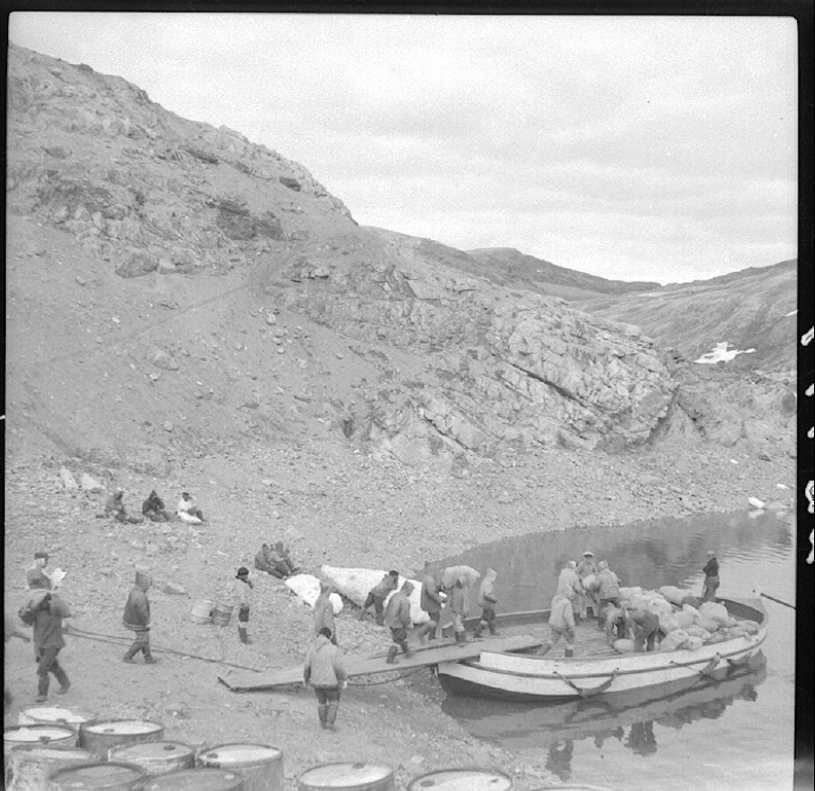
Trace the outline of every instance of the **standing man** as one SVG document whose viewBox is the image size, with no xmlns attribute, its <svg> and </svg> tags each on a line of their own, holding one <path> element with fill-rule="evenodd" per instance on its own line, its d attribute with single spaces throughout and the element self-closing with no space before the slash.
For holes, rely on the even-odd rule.
<svg viewBox="0 0 815 791">
<path fill-rule="evenodd" d="M 152 578 L 148 573 L 141 571 L 136 571 L 134 586 L 129 595 L 123 614 L 123 626 L 135 633 L 134 641 L 123 657 L 123 661 L 129 664 L 134 664 L 134 656 L 140 652 L 144 654 L 145 664 L 153 664 L 158 661 L 152 656 L 150 646 L 150 604 L 146 593 L 152 584 Z"/>
<path fill-rule="evenodd" d="M 237 571 L 236 576 L 231 585 L 231 591 L 233 603 L 238 609 L 238 632 L 240 641 L 245 644 L 252 644 L 253 641 L 248 637 L 248 627 L 249 617 L 253 596 L 253 584 L 249 579 L 249 570 L 245 567 L 240 567 Z"/>
<path fill-rule="evenodd" d="M 318 702 L 318 715 L 322 729 L 334 730 L 340 699 L 340 693 L 347 685 L 347 676 L 339 649 L 332 639 L 333 635 L 328 627 L 322 627 L 306 657 L 303 676 L 305 685 L 313 686 Z"/>
<path fill-rule="evenodd" d="M 599 571 L 597 577 L 597 594 L 600 610 L 598 614 L 598 622 L 601 629 L 605 629 L 605 617 L 602 611 L 610 604 L 616 607 L 620 607 L 620 600 L 619 579 L 616 574 L 609 569 L 608 562 L 604 560 L 598 564 Z"/>
<path fill-rule="evenodd" d="M 59 683 L 58 694 L 66 694 L 72 684 L 58 661 L 58 654 L 65 645 L 63 634 L 63 619 L 71 616 L 71 611 L 67 603 L 59 596 L 43 587 L 41 582 L 37 581 L 34 588 L 35 594 L 24 610 L 20 614 L 22 620 L 33 625 L 33 640 L 37 664 L 38 686 L 37 702 L 43 702 L 47 700 L 49 685 L 49 673 L 53 674 Z"/>
<path fill-rule="evenodd" d="M 51 590 L 53 587 L 49 572 L 44 571 L 49 559 L 49 555 L 45 552 L 39 551 L 34 553 L 34 562 L 27 572 L 27 582 L 29 589 L 40 589 Z"/>
<path fill-rule="evenodd" d="M 438 568 L 436 564 L 426 561 L 419 606 L 429 615 L 429 621 L 419 632 L 417 636 L 423 640 L 426 636 L 429 641 L 436 639 L 436 632 L 440 622 L 442 608 L 445 597 L 441 591 Z"/>
<path fill-rule="evenodd" d="M 464 622 L 470 606 L 469 585 L 466 577 L 462 575 L 456 579 L 449 595 L 450 609 L 453 615 L 453 625 L 455 641 L 457 645 L 464 645 L 468 642 Z"/>
<path fill-rule="evenodd" d="M 569 560 L 561 571 L 558 580 L 557 588 L 556 592 L 569 598 L 572 603 L 574 614 L 579 612 L 583 595 L 583 589 L 577 573 L 577 565 L 575 561 Z"/>
<path fill-rule="evenodd" d="M 374 605 L 376 616 L 376 623 L 380 626 L 384 624 L 384 603 L 390 593 L 396 590 L 398 585 L 399 571 L 392 570 L 383 576 L 382 580 L 373 588 L 369 592 L 363 605 L 359 616 L 359 620 L 365 620 L 368 609 L 371 605 Z"/>
<path fill-rule="evenodd" d="M 580 607 L 578 615 L 581 620 L 585 620 L 587 616 L 589 607 L 591 607 L 593 616 L 597 617 L 599 610 L 599 606 L 594 593 L 591 589 L 590 583 L 595 582 L 599 569 L 591 551 L 585 551 L 581 560 L 577 565 L 577 573 L 583 592 L 580 602 Z M 589 580 L 588 584 L 585 580 Z"/>
<path fill-rule="evenodd" d="M 476 627 L 474 631 L 474 637 L 478 639 L 485 628 L 489 628 L 490 633 L 493 635 L 497 634 L 494 622 L 496 617 L 495 606 L 498 601 L 494 588 L 495 580 L 497 576 L 497 572 L 489 567 L 479 587 L 477 602 L 478 606 L 482 608 L 482 612 L 481 619 Z"/>
<path fill-rule="evenodd" d="M 714 551 L 710 550 L 707 553 L 707 562 L 703 569 L 705 577 L 702 594 L 703 601 L 716 601 L 716 592 L 720 584 L 719 571 L 719 565 Z"/>
<path fill-rule="evenodd" d="M 414 585 L 409 581 L 405 581 L 400 589 L 389 600 L 385 614 L 385 624 L 390 628 L 393 644 L 390 648 L 386 662 L 390 664 L 398 663 L 396 656 L 401 646 L 405 657 L 410 657 L 413 653 L 407 642 L 408 629 L 412 626 L 409 597 Z"/>
<path fill-rule="evenodd" d="M 567 596 L 557 592 L 552 600 L 549 621 L 550 637 L 538 651 L 538 655 L 546 655 L 562 636 L 566 642 L 565 656 L 569 658 L 573 657 L 575 638 L 575 624 L 573 608 L 570 600 Z"/>
<path fill-rule="evenodd" d="M 338 646 L 338 639 L 336 635 L 333 604 L 330 599 L 334 589 L 332 583 L 325 581 L 320 581 L 320 593 L 315 601 L 313 613 L 313 621 L 314 635 L 318 636 L 323 629 L 327 628 L 331 633 L 331 641 Z"/>
</svg>

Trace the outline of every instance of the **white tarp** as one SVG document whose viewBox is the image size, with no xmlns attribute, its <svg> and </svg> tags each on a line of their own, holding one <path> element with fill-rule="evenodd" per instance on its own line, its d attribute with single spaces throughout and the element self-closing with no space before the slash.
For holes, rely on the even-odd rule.
<svg viewBox="0 0 815 791">
<path fill-rule="evenodd" d="M 320 592 L 320 579 L 311 574 L 299 574 L 287 577 L 284 581 L 285 585 L 307 604 L 313 608 Z M 336 616 L 343 610 L 342 598 L 336 593 L 332 593 L 329 598 Z"/>
</svg>

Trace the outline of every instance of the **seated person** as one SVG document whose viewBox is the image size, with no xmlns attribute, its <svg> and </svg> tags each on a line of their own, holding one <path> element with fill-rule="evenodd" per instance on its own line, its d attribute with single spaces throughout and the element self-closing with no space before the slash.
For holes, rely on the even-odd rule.
<svg viewBox="0 0 815 791">
<path fill-rule="evenodd" d="M 154 522 L 173 521 L 173 515 L 165 509 L 164 503 L 155 490 L 152 490 L 149 496 L 143 503 L 142 508 L 142 514 Z"/>
<path fill-rule="evenodd" d="M 105 515 L 108 516 L 112 515 L 115 519 L 121 523 L 140 523 L 144 521 L 143 517 L 135 516 L 129 516 L 123 502 L 123 497 L 124 491 L 118 488 L 107 500 L 105 508 Z"/>
<path fill-rule="evenodd" d="M 292 573 L 290 567 L 276 551 L 269 544 L 263 543 L 261 550 L 255 555 L 255 567 L 280 579 L 284 579 Z"/>
<path fill-rule="evenodd" d="M 181 520 L 188 523 L 197 524 L 205 521 L 202 511 L 196 505 L 189 492 L 183 492 L 181 498 L 178 503 L 177 509 L 177 513 Z"/>
<path fill-rule="evenodd" d="M 291 557 L 289 548 L 285 546 L 282 541 L 275 542 L 274 549 L 276 555 L 280 560 L 288 569 L 288 574 L 293 574 L 299 571 L 300 567 L 296 566 Z"/>
</svg>

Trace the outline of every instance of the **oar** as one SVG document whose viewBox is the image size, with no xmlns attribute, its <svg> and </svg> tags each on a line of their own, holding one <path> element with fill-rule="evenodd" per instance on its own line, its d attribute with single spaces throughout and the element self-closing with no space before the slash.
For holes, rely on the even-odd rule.
<svg viewBox="0 0 815 791">
<path fill-rule="evenodd" d="M 759 596 L 770 600 L 794 610 L 796 609 L 795 605 L 789 604 L 789 603 L 764 593 L 760 589 L 756 584 L 753 593 Z"/>
</svg>

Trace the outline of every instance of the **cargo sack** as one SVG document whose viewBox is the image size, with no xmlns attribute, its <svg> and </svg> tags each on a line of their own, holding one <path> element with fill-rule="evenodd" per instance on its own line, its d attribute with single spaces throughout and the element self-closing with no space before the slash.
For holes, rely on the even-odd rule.
<svg viewBox="0 0 815 791">
<path fill-rule="evenodd" d="M 677 629 L 664 637 L 660 644 L 660 651 L 672 651 L 681 649 L 685 647 L 689 637 L 688 633 L 681 629 Z"/>
<path fill-rule="evenodd" d="M 722 626 L 726 626 L 730 616 L 725 606 L 714 602 L 703 602 L 698 609 L 700 613 L 703 617 L 714 621 Z"/>
<path fill-rule="evenodd" d="M 688 630 L 691 626 L 695 624 L 695 616 L 689 612 L 681 611 L 676 613 L 672 616 L 678 624 L 679 628 Z"/>
<path fill-rule="evenodd" d="M 619 639 L 614 642 L 613 646 L 616 651 L 621 654 L 626 653 L 633 653 L 634 649 L 634 641 L 629 639 Z"/>
<path fill-rule="evenodd" d="M 659 593 L 666 599 L 675 605 L 680 606 L 687 595 L 687 593 L 674 586 L 667 585 L 659 588 Z"/>
<path fill-rule="evenodd" d="M 704 640 L 700 637 L 690 635 L 687 640 L 685 648 L 689 650 L 696 650 L 702 647 Z"/>
</svg>

